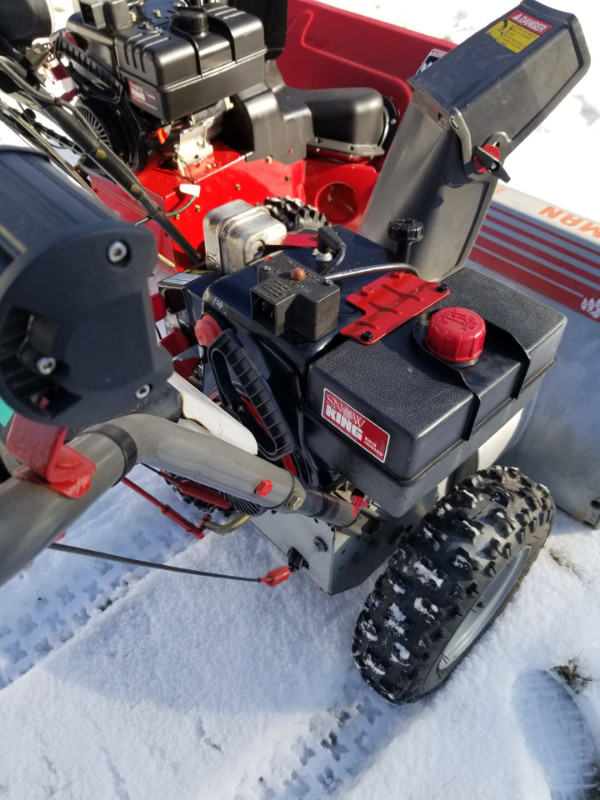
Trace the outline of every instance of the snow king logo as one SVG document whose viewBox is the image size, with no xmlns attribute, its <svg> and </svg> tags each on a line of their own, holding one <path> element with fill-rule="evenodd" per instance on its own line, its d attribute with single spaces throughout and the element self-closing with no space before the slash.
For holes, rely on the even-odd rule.
<svg viewBox="0 0 600 800">
<path fill-rule="evenodd" d="M 330 391 L 325 388 L 323 403 L 322 416 L 359 445 L 381 461 L 385 462 L 390 436 L 385 431 L 366 418 Z"/>
<path fill-rule="evenodd" d="M 600 320 L 600 298 L 597 299 L 593 298 L 583 298 L 581 305 L 582 311 L 583 311 L 591 316 L 596 320 Z"/>
<path fill-rule="evenodd" d="M 525 28 L 539 35 L 543 34 L 553 26 L 548 24 L 521 11 L 517 10 L 510 14 L 508 18 Z"/>
</svg>

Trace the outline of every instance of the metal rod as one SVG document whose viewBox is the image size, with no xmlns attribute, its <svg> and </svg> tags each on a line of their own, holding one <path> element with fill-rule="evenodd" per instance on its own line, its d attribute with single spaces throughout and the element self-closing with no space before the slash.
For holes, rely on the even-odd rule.
<svg viewBox="0 0 600 800">
<path fill-rule="evenodd" d="M 97 558 L 147 568 L 160 570 L 182 574 L 247 582 L 261 583 L 261 578 L 253 578 L 201 571 L 191 569 L 172 566 L 158 563 L 139 560 L 108 553 L 97 551 L 61 544 L 55 542 L 48 547 L 58 551 L 78 555 Z"/>
</svg>

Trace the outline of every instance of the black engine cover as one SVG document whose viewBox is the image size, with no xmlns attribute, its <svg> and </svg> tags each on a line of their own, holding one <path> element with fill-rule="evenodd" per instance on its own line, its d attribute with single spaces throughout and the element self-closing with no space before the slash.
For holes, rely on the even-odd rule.
<svg viewBox="0 0 600 800">
<path fill-rule="evenodd" d="M 399 517 L 463 463 L 531 399 L 539 387 L 540 379 L 553 362 L 565 323 L 563 315 L 497 281 L 467 267 L 446 280 L 451 293 L 427 312 L 405 323 L 373 345 L 346 338 L 340 331 L 363 314 L 347 302 L 346 297 L 374 280 L 368 275 L 342 281 L 339 315 L 336 328 L 315 343 L 293 328 L 275 336 L 272 326 L 252 317 L 251 294 L 258 281 L 256 267 L 249 268 L 215 281 L 205 293 L 206 283 L 199 282 L 198 290 L 204 293 L 205 311 L 217 317 L 224 327 L 233 327 L 265 379 L 303 456 L 348 480 L 392 515 Z M 448 305 L 472 309 L 486 321 L 487 332 L 483 352 L 475 365 L 459 367 L 443 362 L 424 347 L 424 333 L 430 314 Z M 384 263 L 393 258 L 389 252 L 344 229 L 335 228 L 348 243 L 344 269 Z M 268 263 L 273 271 L 302 266 L 306 269 L 315 268 L 311 251 L 296 251 L 273 257 Z"/>
<path fill-rule="evenodd" d="M 264 78 L 264 62 L 267 51 L 263 25 L 259 18 L 240 9 L 217 3 L 178 9 L 174 3 L 163 0 L 150 0 L 142 6 L 137 6 L 131 18 L 125 0 L 113 0 L 100 6 L 92 0 L 80 0 L 81 13 L 73 15 L 68 21 L 67 30 L 74 35 L 88 57 L 127 85 L 130 100 L 136 106 L 159 120 L 176 120 L 193 114 L 261 82 Z"/>
<path fill-rule="evenodd" d="M 366 346 L 348 338 L 310 364 L 305 405 L 305 446 L 390 512 L 400 515 L 422 496 L 421 478 L 438 476 L 441 481 L 471 454 L 474 444 L 481 445 L 507 421 L 532 397 L 544 372 L 552 365 L 564 326 L 562 315 L 478 272 L 465 268 L 446 282 L 452 293 L 435 308 L 459 305 L 473 310 L 486 320 L 487 332 L 483 354 L 473 366 L 454 367 L 431 355 L 423 345 L 423 331 L 429 314 L 403 325 L 373 346 Z"/>
</svg>

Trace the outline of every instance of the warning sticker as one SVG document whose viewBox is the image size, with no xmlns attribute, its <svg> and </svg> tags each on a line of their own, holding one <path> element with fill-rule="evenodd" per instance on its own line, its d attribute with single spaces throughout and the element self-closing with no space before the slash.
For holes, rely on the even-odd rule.
<svg viewBox="0 0 600 800">
<path fill-rule="evenodd" d="M 507 19 L 503 19 L 486 32 L 503 46 L 516 53 L 520 52 L 548 31 L 552 26 L 517 9 L 510 14 Z"/>
<path fill-rule="evenodd" d="M 541 35 L 547 32 L 552 26 L 549 24 L 527 14 L 517 9 L 509 15 L 509 19 L 537 34 Z"/>
<path fill-rule="evenodd" d="M 346 403 L 329 390 L 325 388 L 323 403 L 322 416 L 347 436 L 382 462 L 385 462 L 390 436 L 386 432 Z"/>
</svg>

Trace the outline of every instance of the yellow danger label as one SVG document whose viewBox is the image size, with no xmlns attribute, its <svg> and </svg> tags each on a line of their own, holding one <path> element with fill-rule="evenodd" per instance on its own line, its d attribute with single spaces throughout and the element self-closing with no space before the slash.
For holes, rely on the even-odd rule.
<svg viewBox="0 0 600 800">
<path fill-rule="evenodd" d="M 486 32 L 502 45 L 512 51 L 518 53 L 538 39 L 539 35 L 505 18 Z"/>
</svg>

